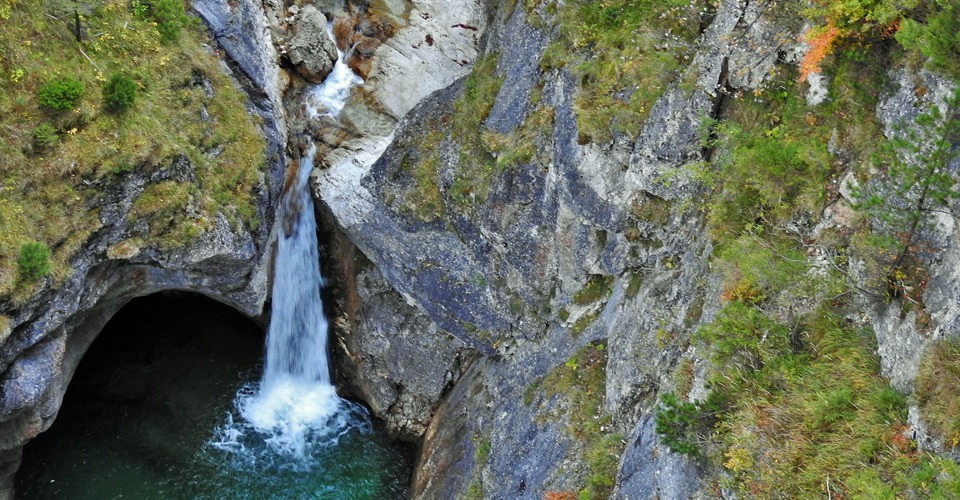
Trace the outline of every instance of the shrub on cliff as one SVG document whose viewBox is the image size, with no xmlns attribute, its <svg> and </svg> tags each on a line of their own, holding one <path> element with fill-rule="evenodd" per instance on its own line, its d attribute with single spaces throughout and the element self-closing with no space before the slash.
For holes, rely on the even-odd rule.
<svg viewBox="0 0 960 500">
<path fill-rule="evenodd" d="M 107 109 L 111 111 L 120 113 L 125 111 L 131 107 L 136 98 L 136 93 L 137 85 L 132 79 L 122 74 L 114 74 L 104 87 L 103 92 L 104 103 Z"/>
<path fill-rule="evenodd" d="M 936 0 L 936 7 L 932 7 L 924 22 L 912 19 L 904 19 L 895 37 L 898 42 L 909 50 L 916 51 L 928 58 L 930 68 L 944 73 L 956 79 L 960 79 L 960 8 L 954 0 Z"/>
<path fill-rule="evenodd" d="M 51 147 L 59 141 L 59 137 L 56 129 L 50 123 L 42 123 L 32 130 L 33 144 L 36 152 L 42 151 Z"/>
<path fill-rule="evenodd" d="M 701 453 L 700 446 L 708 440 L 712 428 L 726 405 L 722 394 L 714 391 L 709 394 L 706 400 L 693 402 L 680 402 L 674 393 L 670 392 L 660 394 L 660 405 L 655 412 L 655 430 L 659 436 L 662 444 L 666 446 L 673 452 L 686 455 L 695 456 Z"/>
<path fill-rule="evenodd" d="M 50 249 L 42 243 L 36 242 L 32 242 L 21 245 L 18 261 L 19 270 L 22 278 L 29 281 L 34 281 L 46 275 L 50 269 L 49 259 L 50 255 Z"/>
<path fill-rule="evenodd" d="M 175 42 L 179 37 L 180 31 L 187 26 L 189 19 L 185 13 L 184 5 L 182 0 L 133 0 L 132 5 L 134 13 L 137 17 L 150 20 L 156 23 L 158 31 L 164 42 Z"/>
<path fill-rule="evenodd" d="M 43 85 L 39 90 L 39 99 L 41 104 L 58 111 L 69 109 L 75 106 L 84 92 L 84 84 L 81 82 L 71 77 L 66 77 L 51 81 Z"/>
<path fill-rule="evenodd" d="M 955 190 L 956 182 L 952 173 L 947 167 L 956 156 L 955 145 L 960 138 L 960 90 L 956 90 L 947 100 L 945 110 L 933 104 L 928 111 L 917 116 L 914 127 L 901 127 L 899 135 L 891 140 L 892 146 L 901 152 L 903 159 L 891 159 L 885 175 L 855 191 L 859 202 L 858 207 L 876 220 L 876 231 L 893 251 L 889 253 L 893 258 L 883 263 L 887 270 L 886 276 L 887 294 L 892 297 L 905 295 L 918 286 L 923 274 L 917 266 L 909 265 L 925 227 L 931 227 L 940 213 L 958 217 L 951 209 L 951 202 L 960 196 Z"/>
</svg>

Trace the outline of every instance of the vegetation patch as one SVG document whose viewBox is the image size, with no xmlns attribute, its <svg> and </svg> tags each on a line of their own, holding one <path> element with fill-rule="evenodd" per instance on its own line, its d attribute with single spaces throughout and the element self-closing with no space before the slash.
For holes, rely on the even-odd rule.
<svg viewBox="0 0 960 500">
<path fill-rule="evenodd" d="M 817 141 L 812 137 L 796 134 L 783 125 L 777 125 L 762 131 L 747 130 L 729 122 L 718 127 L 718 133 L 729 151 L 718 164 L 714 180 L 715 194 L 710 203 L 710 223 L 716 237 L 722 241 L 756 227 L 780 227 L 800 210 L 811 210 L 822 202 L 823 193 L 821 179 L 825 179 L 830 163 L 825 143 Z"/>
<path fill-rule="evenodd" d="M 499 171 L 496 160 L 483 142 L 481 133 L 484 122 L 488 116 L 503 80 L 496 75 L 498 55 L 492 54 L 476 59 L 473 70 L 464 83 L 464 91 L 454 104 L 454 112 L 451 125 L 453 134 L 460 147 L 460 153 L 452 184 L 449 190 L 450 198 L 461 207 L 474 203 L 483 203 L 493 177 Z"/>
<path fill-rule="evenodd" d="M 163 41 L 167 43 L 174 43 L 179 37 L 181 31 L 189 25 L 191 19 L 186 16 L 182 0 L 131 0 L 132 11 L 139 18 L 153 22 Z"/>
<path fill-rule="evenodd" d="M 579 498 L 586 499 L 596 499 L 607 498 L 612 490 L 623 448 L 620 436 L 611 432 L 611 420 L 604 410 L 607 355 L 605 342 L 597 342 L 582 347 L 563 365 L 556 368 L 545 377 L 540 385 L 548 399 L 560 396 L 570 403 L 567 407 L 568 434 L 581 445 L 581 455 L 588 469 Z"/>
<path fill-rule="evenodd" d="M 642 0 L 573 0 L 559 3 L 552 0 L 526 1 L 533 24 L 558 22 L 560 36 L 547 49 L 541 64 L 544 68 L 568 67 L 580 83 L 575 102 L 575 106 L 581 143 L 609 141 L 615 132 L 633 138 L 639 133 L 643 122 L 653 105 L 666 89 L 681 79 L 682 66 L 691 59 L 697 37 L 703 25 L 712 14 L 712 3 L 707 1 L 674 0 L 664 1 Z M 546 14 L 550 19 L 537 20 L 535 10 Z"/>
<path fill-rule="evenodd" d="M 466 491 L 464 495 L 465 498 L 471 500 L 481 500 L 485 497 L 483 487 L 479 480 L 473 480 L 468 486 Z"/>
<path fill-rule="evenodd" d="M 592 275 L 582 289 L 575 293 L 572 298 L 573 303 L 580 306 L 586 306 L 598 302 L 607 300 L 612 292 L 613 276 Z"/>
<path fill-rule="evenodd" d="M 710 452 L 734 474 L 733 486 L 745 495 L 767 497 L 803 497 L 826 492 L 825 478 L 831 474 L 833 492 L 843 493 L 847 480 L 865 469 L 873 469 L 890 478 L 896 462 L 910 457 L 913 450 L 908 440 L 902 437 L 906 415 L 905 398 L 888 387 L 881 375 L 872 332 L 850 327 L 832 309 L 823 308 L 812 313 L 802 324 L 802 329 L 789 338 L 787 327 L 757 312 L 748 312 L 753 306 L 731 303 L 725 307 L 721 318 L 707 326 L 698 339 L 711 347 L 715 371 L 709 382 L 726 406 L 717 425 L 720 432 L 719 447 Z M 732 316 L 746 316 L 748 320 L 731 322 Z M 763 330 L 765 336 L 755 336 Z"/>
<path fill-rule="evenodd" d="M 571 328 L 571 336 L 576 339 L 599 317 L 600 311 L 595 311 L 595 312 L 583 315 L 575 321 Z"/>
<path fill-rule="evenodd" d="M 441 128 L 445 123 L 441 121 L 432 120 L 425 124 L 425 132 L 420 142 L 417 146 L 417 154 L 404 156 L 401 165 L 401 170 L 410 174 L 414 181 L 413 188 L 406 196 L 401 209 L 415 215 L 422 220 L 429 221 L 440 219 L 444 212 L 444 205 L 442 193 L 437 183 L 440 164 L 440 150 L 444 138 Z"/>
<path fill-rule="evenodd" d="M 137 85 L 132 79 L 122 74 L 115 74 L 108 80 L 103 89 L 103 98 L 105 107 L 112 112 L 120 113 L 124 112 L 132 106 L 136 97 L 136 91 Z"/>
<path fill-rule="evenodd" d="M 48 149 L 52 149 L 60 140 L 57 130 L 50 124 L 45 122 L 38 125 L 34 128 L 32 133 L 34 150 L 41 153 Z"/>
<path fill-rule="evenodd" d="M 677 453 L 693 456 L 699 455 L 701 446 L 710 439 L 713 427 L 717 421 L 718 415 L 723 408 L 722 396 L 717 392 L 711 392 L 707 401 L 681 402 L 673 392 L 667 392 L 660 395 L 660 404 L 655 413 L 655 430 L 658 434 L 662 444 Z"/>
<path fill-rule="evenodd" d="M 806 10 L 806 17 L 815 21 L 817 25 L 805 34 L 809 45 L 818 49 L 807 53 L 801 67 L 816 71 L 820 61 L 827 57 L 836 49 L 850 43 L 861 43 L 867 46 L 892 37 L 911 53 L 915 60 L 923 58 L 929 67 L 955 79 L 960 78 L 960 9 L 954 0 L 852 0 L 841 2 L 818 1 L 811 3 Z"/>
<path fill-rule="evenodd" d="M 484 434 L 475 434 L 472 439 L 475 449 L 474 457 L 476 465 L 483 465 L 487 460 L 491 451 L 491 443 L 489 432 Z"/>
<path fill-rule="evenodd" d="M 612 291 L 613 276 L 591 275 L 584 287 L 572 295 L 571 306 L 581 307 L 595 306 L 577 316 L 571 328 L 571 334 L 575 339 L 581 334 L 599 317 L 603 305 L 609 298 Z M 563 322 L 570 320 L 572 307 L 561 309 L 558 313 L 558 319 Z"/>
<path fill-rule="evenodd" d="M 643 275 L 639 272 L 634 271 L 629 273 L 628 285 L 625 291 L 626 298 L 631 299 L 635 298 L 639 292 L 643 283 Z"/>
<path fill-rule="evenodd" d="M 222 70 L 206 33 L 195 23 L 185 22 L 174 41 L 161 36 L 156 18 L 140 16 L 127 0 L 82 1 L 74 2 L 14 2 L 1 11 L 5 28 L 0 33 L 0 85 L 6 97 L 0 101 L 0 156 L 4 186 L 0 195 L 0 296 L 10 296 L 16 288 L 16 263 L 21 245 L 34 240 L 51 248 L 50 267 L 53 286 L 69 272 L 68 260 L 100 224 L 98 212 L 87 209 L 111 183 L 123 180 L 116 174 L 133 170 L 147 174 L 182 155 L 189 159 L 197 179 L 195 184 L 176 186 L 194 196 L 196 212 L 176 218 L 182 229 L 154 231 L 160 221 L 147 220 L 151 228 L 146 245 L 183 243 L 218 212 L 236 224 L 255 224 L 254 192 L 264 160 L 264 140 L 246 110 L 246 100 Z M 112 74 L 126 74 L 135 84 L 136 103 L 123 113 L 110 113 L 107 95 L 91 89 L 103 89 Z M 165 217 L 184 197 L 171 193 L 169 211 L 151 210 L 145 216 Z M 22 301 L 33 289 L 22 286 L 12 297 Z M 178 0 L 169 3 L 183 12 L 183 3 Z M 212 96 L 203 89 L 202 81 L 209 82 Z M 179 235 L 163 242 L 166 235 Z M 166 203 L 156 198 L 151 204 Z"/>
<path fill-rule="evenodd" d="M 28 281 L 34 281 L 46 275 L 50 269 L 49 259 L 51 250 L 42 243 L 37 242 L 25 243 L 21 248 L 18 260 L 17 260 L 21 276 Z"/>
<path fill-rule="evenodd" d="M 956 339 L 943 339 L 933 343 L 924 355 L 917 375 L 915 395 L 925 421 L 933 433 L 944 440 L 946 446 L 956 448 L 960 442 L 960 361 L 960 342 Z"/>
<path fill-rule="evenodd" d="M 672 202 L 648 193 L 644 193 L 643 196 L 636 198 L 630 207 L 633 214 L 638 220 L 648 222 L 660 226 L 666 225 L 670 217 Z"/>
<path fill-rule="evenodd" d="M 50 109 L 60 111 L 70 109 L 76 105 L 84 91 L 84 84 L 81 82 L 71 77 L 64 77 L 52 81 L 40 87 L 38 91 L 39 102 Z"/>
</svg>

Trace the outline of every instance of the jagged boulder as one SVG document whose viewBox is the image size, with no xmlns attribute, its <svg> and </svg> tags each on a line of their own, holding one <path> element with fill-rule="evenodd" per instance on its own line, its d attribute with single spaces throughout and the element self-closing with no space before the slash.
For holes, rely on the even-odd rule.
<svg viewBox="0 0 960 500">
<path fill-rule="evenodd" d="M 313 6 L 309 5 L 299 10 L 294 27 L 295 33 L 289 43 L 287 55 L 299 74 L 311 83 L 318 84 L 322 82 L 332 70 L 337 59 L 337 49 L 326 30 L 327 20 L 325 16 Z"/>
</svg>

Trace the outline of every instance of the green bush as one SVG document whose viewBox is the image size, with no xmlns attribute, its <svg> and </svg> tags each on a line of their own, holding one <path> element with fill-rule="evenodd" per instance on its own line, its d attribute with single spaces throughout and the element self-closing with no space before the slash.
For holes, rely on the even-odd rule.
<svg viewBox="0 0 960 500">
<path fill-rule="evenodd" d="M 53 146 L 59 141 L 59 137 L 55 128 L 50 123 L 42 123 L 33 129 L 32 133 L 34 146 L 37 150 L 43 150 Z"/>
<path fill-rule="evenodd" d="M 185 13 L 184 5 L 182 0 L 133 0 L 132 7 L 135 15 L 155 22 L 162 39 L 166 42 L 175 42 L 179 37 L 180 31 L 187 26 L 189 19 Z"/>
<path fill-rule="evenodd" d="M 655 430 L 660 437 L 661 443 L 676 453 L 694 456 L 700 454 L 699 442 L 709 440 L 709 434 L 724 406 L 724 400 L 722 394 L 715 392 L 711 392 L 705 401 L 687 402 L 680 403 L 673 392 L 660 394 L 661 405 L 655 411 Z"/>
<path fill-rule="evenodd" d="M 912 19 L 904 19 L 895 37 L 898 42 L 909 50 L 918 52 L 929 59 L 930 68 L 944 73 L 954 78 L 960 78 L 960 8 L 956 4 L 955 0 L 936 0 L 937 5 L 928 15 L 925 23 Z"/>
<path fill-rule="evenodd" d="M 744 229 L 761 225 L 768 227 L 782 225 L 801 209 L 817 207 L 822 196 L 822 182 L 829 164 L 829 155 L 824 144 L 819 141 L 791 136 L 785 126 L 777 126 L 761 132 L 744 130 L 728 124 L 717 131 L 731 148 L 730 154 L 721 161 L 716 193 L 710 204 L 710 222 L 716 236 L 726 239 L 741 233 Z"/>
<path fill-rule="evenodd" d="M 878 500 L 896 500 L 896 493 L 892 487 L 884 482 L 877 471 L 873 469 L 865 469 L 854 473 L 845 481 L 848 493 L 854 498 L 868 498 Z"/>
<path fill-rule="evenodd" d="M 808 16 L 823 17 L 832 21 L 845 33 L 857 33 L 862 34 L 871 30 L 879 30 L 897 21 L 909 9 L 917 7 L 921 0 L 847 0 L 843 1 L 821 1 L 813 2 L 807 13 Z"/>
<path fill-rule="evenodd" d="M 578 494 L 578 499 L 600 499 L 609 497 L 614 485 L 619 466 L 619 461 L 622 448 L 620 435 L 614 434 L 609 434 L 601 437 L 597 443 L 592 443 L 585 451 L 584 456 L 590 472 L 585 479 L 585 488 Z"/>
<path fill-rule="evenodd" d="M 29 281 L 34 281 L 46 275 L 50 269 L 49 259 L 50 255 L 50 251 L 48 247 L 42 243 L 36 242 L 23 244 L 19 252 L 18 264 L 21 277 Z"/>
<path fill-rule="evenodd" d="M 70 109 L 76 105 L 84 91 L 84 84 L 81 82 L 71 77 L 66 77 L 45 83 L 39 90 L 39 99 L 41 104 L 58 111 L 63 110 Z"/>
<path fill-rule="evenodd" d="M 816 430 L 825 430 L 830 429 L 832 425 L 837 424 L 846 420 L 853 418 L 855 414 L 854 397 L 854 391 L 849 387 L 841 387 L 820 395 L 820 396 L 812 406 L 813 410 L 810 416 L 809 426 Z"/>
<path fill-rule="evenodd" d="M 114 74 L 105 85 L 103 89 L 103 97 L 106 108 L 111 111 L 121 113 L 130 108 L 133 104 L 136 98 L 137 85 L 135 81 L 128 77 L 122 74 Z"/>
</svg>

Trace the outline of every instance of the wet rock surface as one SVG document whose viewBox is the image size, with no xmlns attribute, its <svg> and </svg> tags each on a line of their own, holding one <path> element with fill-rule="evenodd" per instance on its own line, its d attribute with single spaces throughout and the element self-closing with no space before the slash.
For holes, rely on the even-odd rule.
<svg viewBox="0 0 960 500">
<path fill-rule="evenodd" d="M 337 48 L 327 31 L 327 25 L 328 21 L 324 15 L 312 5 L 306 5 L 297 13 L 293 28 L 293 35 L 289 41 L 287 56 L 299 74 L 309 82 L 316 84 L 322 83 L 327 76 L 332 70 L 337 58 Z"/>
</svg>

